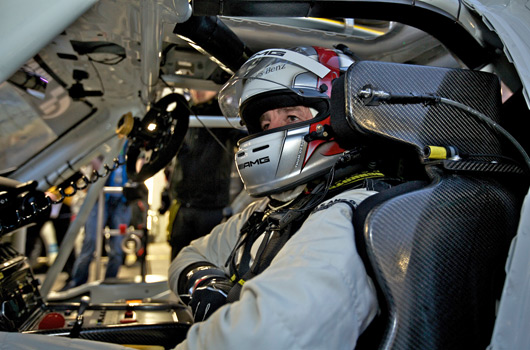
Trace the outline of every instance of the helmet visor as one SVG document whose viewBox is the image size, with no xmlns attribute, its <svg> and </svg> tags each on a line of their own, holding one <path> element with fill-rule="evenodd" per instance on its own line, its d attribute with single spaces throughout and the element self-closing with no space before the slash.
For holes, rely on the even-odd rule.
<svg viewBox="0 0 530 350">
<path fill-rule="evenodd" d="M 238 70 L 222 88 L 219 94 L 219 104 L 224 116 L 229 119 L 240 118 L 240 107 L 250 99 L 259 95 L 284 94 L 294 94 L 304 98 L 328 98 L 327 94 L 318 89 L 318 81 L 329 73 L 330 69 L 307 55 L 294 51 L 282 49 L 270 49 L 255 54 Z M 269 109 L 280 107 L 271 104 Z"/>
</svg>

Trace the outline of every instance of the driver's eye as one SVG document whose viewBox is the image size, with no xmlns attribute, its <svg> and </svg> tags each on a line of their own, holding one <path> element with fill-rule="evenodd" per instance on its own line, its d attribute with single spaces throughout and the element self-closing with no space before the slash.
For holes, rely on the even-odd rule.
<svg viewBox="0 0 530 350">
<path fill-rule="evenodd" d="M 301 119 L 298 116 L 294 115 L 290 115 L 286 117 L 288 118 L 287 119 L 290 123 L 295 122 Z"/>
</svg>

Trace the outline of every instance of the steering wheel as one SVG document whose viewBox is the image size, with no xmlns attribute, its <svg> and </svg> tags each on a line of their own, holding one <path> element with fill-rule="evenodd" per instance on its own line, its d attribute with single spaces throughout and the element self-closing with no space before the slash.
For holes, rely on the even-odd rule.
<svg viewBox="0 0 530 350">
<path fill-rule="evenodd" d="M 177 153 L 182 144 L 189 125 L 189 117 L 190 113 L 187 107 L 188 103 L 186 99 L 180 94 L 173 93 L 165 96 L 154 104 L 141 121 L 137 117 L 132 126 L 132 130 L 129 134 L 129 144 L 126 155 L 126 168 L 129 179 L 136 182 L 142 182 L 149 178 L 166 166 Z M 127 123 L 124 121 L 119 121 L 122 125 Z"/>
</svg>

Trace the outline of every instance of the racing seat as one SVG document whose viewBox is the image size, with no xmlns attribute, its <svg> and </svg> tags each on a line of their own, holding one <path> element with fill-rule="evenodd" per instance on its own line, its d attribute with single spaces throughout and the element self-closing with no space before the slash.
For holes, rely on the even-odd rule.
<svg viewBox="0 0 530 350">
<path fill-rule="evenodd" d="M 517 226 L 519 202 L 515 195 L 504 185 L 495 179 L 443 173 L 434 169 L 432 183 L 418 182 L 406 183 L 369 198 L 358 207 L 354 220 L 357 243 L 370 274 L 376 282 L 381 313 L 360 341 L 358 349 L 485 349 L 489 343 L 493 328 L 496 304 L 501 292 L 504 278 L 504 266 L 509 245 Z"/>
<path fill-rule="evenodd" d="M 376 318 L 361 336 L 355 349 L 385 349 L 400 350 L 423 349 L 485 349 L 491 340 L 497 300 L 500 296 L 504 279 L 504 267 L 510 243 L 516 232 L 522 195 L 527 192 L 518 186 L 524 173 L 516 161 L 505 161 L 507 152 L 515 153 L 495 130 L 459 108 L 409 100 L 406 96 L 439 95 L 458 101 L 480 111 L 496 122 L 499 118 L 500 92 L 496 76 L 485 73 L 451 69 L 366 61 L 355 64 L 337 84 L 344 84 L 338 95 L 332 95 L 332 105 L 336 113 L 332 114 L 332 126 L 342 144 L 361 139 L 384 152 L 402 146 L 410 148 L 423 175 L 375 195 L 362 202 L 354 214 L 353 220 L 358 250 L 376 287 L 380 309 Z M 370 89 L 399 94 L 402 103 L 387 103 L 373 100 L 366 101 L 360 91 L 365 90 Z M 433 159 L 425 152 L 429 145 L 454 146 L 463 157 L 450 156 Z"/>
</svg>

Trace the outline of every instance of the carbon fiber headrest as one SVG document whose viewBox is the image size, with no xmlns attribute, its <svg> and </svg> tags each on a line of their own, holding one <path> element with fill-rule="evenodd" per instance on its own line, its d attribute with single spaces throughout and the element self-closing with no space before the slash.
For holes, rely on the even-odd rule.
<svg viewBox="0 0 530 350">
<path fill-rule="evenodd" d="M 415 146 L 420 154 L 427 145 L 457 147 L 461 152 L 497 155 L 501 154 L 501 142 L 495 130 L 464 109 L 434 101 L 436 96 L 463 104 L 484 114 L 497 123 L 500 117 L 501 96 L 499 80 L 494 74 L 467 70 L 369 61 L 360 61 L 350 67 L 346 74 L 334 82 L 332 98 L 332 127 L 340 144 L 347 147 L 351 140 L 362 138 L 370 140 L 385 140 Z M 384 98 L 385 93 L 398 97 L 390 101 Z M 421 99 L 431 96 L 432 100 Z"/>
</svg>

